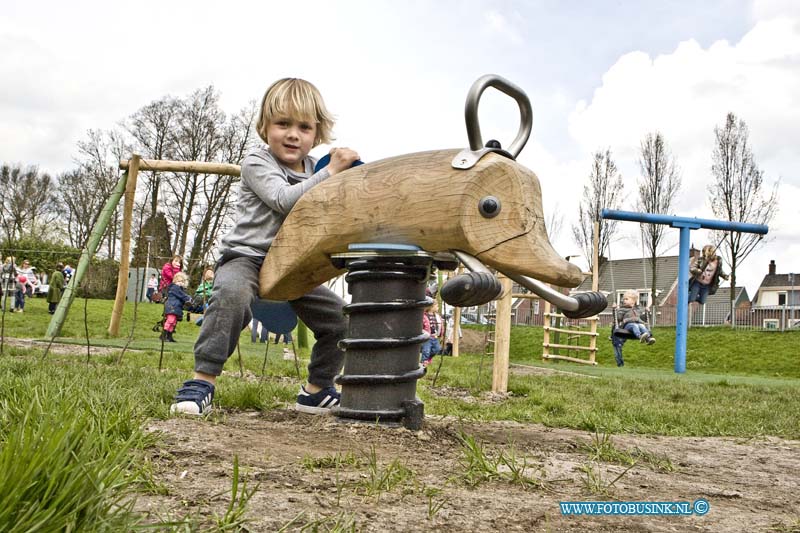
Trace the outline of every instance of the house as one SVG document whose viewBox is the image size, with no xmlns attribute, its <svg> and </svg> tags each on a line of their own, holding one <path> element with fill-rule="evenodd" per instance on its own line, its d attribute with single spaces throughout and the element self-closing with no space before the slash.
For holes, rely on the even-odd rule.
<svg viewBox="0 0 800 533">
<path fill-rule="evenodd" d="M 760 326 L 767 329 L 783 329 L 787 327 L 798 327 L 800 323 L 800 276 L 793 273 L 785 274 L 776 274 L 776 262 L 772 259 L 768 266 L 768 272 L 763 279 L 752 302 L 752 307 Z"/>
<path fill-rule="evenodd" d="M 794 273 L 786 274 L 777 274 L 775 261 L 771 260 L 768 267 L 768 272 L 763 279 L 759 287 L 753 300 L 753 306 L 757 308 L 762 307 L 786 306 L 797 308 L 800 304 L 800 273 L 796 277 Z"/>
</svg>

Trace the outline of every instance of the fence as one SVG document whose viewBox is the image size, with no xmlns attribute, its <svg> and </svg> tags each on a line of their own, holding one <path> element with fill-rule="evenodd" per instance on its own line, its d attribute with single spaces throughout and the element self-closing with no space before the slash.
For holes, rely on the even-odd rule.
<svg viewBox="0 0 800 533">
<path fill-rule="evenodd" d="M 800 330 L 800 306 L 773 306 L 771 307 L 741 307 L 736 309 L 735 324 L 736 329 L 747 329 L 777 331 Z M 689 327 L 701 327 L 725 325 L 730 325 L 730 306 L 726 303 L 721 304 L 689 305 Z M 512 325 L 544 326 L 544 316 L 531 309 L 516 309 L 512 314 Z M 677 317 L 677 306 L 661 306 L 656 309 L 653 323 L 658 326 L 675 326 Z M 610 327 L 613 319 L 610 309 L 599 314 L 599 327 Z"/>
</svg>

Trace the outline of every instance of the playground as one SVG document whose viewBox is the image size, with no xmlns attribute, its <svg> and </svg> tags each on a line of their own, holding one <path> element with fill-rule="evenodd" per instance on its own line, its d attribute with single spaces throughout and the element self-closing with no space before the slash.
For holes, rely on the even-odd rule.
<svg viewBox="0 0 800 533">
<path fill-rule="evenodd" d="M 97 419 L 80 444 L 84 447 L 121 446 L 135 459 L 125 465 L 132 477 L 108 483 L 135 501 L 126 528 L 136 519 L 166 531 L 248 530 L 265 531 L 509 530 L 514 531 L 668 531 L 692 529 L 714 531 L 794 531 L 798 524 L 795 472 L 800 468 L 798 370 L 789 353 L 798 333 L 733 332 L 726 328 L 689 331 L 689 373 L 677 376 L 672 370 L 671 345 L 658 346 L 659 353 L 637 345 L 628 348 L 625 373 L 616 371 L 610 342 L 599 343 L 598 366 L 541 361 L 542 328 L 516 326 L 512 332 L 508 394 L 492 394 L 490 364 L 479 352 L 486 331 L 478 327 L 465 329 L 461 357 L 436 358 L 417 388 L 427 407 L 422 431 L 303 415 L 290 409 L 299 382 L 295 367 L 273 345 L 251 344 L 248 332 L 241 336 L 242 374 L 233 358 L 221 380 L 220 408 L 205 419 L 173 417 L 167 413 L 175 385 L 192 365 L 191 348 L 198 328 L 189 322 L 179 326 L 176 342 L 161 357 L 160 344 L 149 328 L 159 311 L 157 305 L 140 304 L 132 341 L 105 336 L 105 320 L 94 318 L 88 322 L 91 348 L 87 352 L 82 312 L 71 314 L 64 326 L 67 335 L 46 354 L 46 303 L 33 299 L 26 310 L 24 327 L 15 315 L 6 316 L 6 341 L 0 371 L 4 419 L 13 425 L 36 389 L 44 426 L 52 415 L 70 421 L 91 405 Z M 562 516 L 559 501 L 687 501 L 708 500 L 711 510 L 704 516 Z M 691 345 L 723 342 L 743 346 L 745 350 L 693 353 Z M 76 472 L 58 458 L 69 446 L 50 449 L 51 475 L 59 479 L 60 469 Z M 89 300 L 86 304 L 91 317 L 108 317 L 112 302 Z M 126 304 L 123 323 L 132 322 L 133 304 Z M 302 374 L 308 351 L 299 349 Z M 262 366 L 267 345 L 269 358 L 262 378 Z M 24 474 L 12 470 L 6 483 Z"/>
<path fill-rule="evenodd" d="M 48 314 L 45 302 L 30 301 L 24 313 L 3 314 L 0 366 L 0 425 L 6 444 L 0 451 L 4 490 L 0 496 L 0 522 L 27 531 L 43 520 L 59 529 L 199 531 L 676 531 L 797 531 L 800 527 L 796 474 L 800 467 L 797 331 L 769 332 L 687 327 L 689 231 L 703 227 L 765 235 L 768 227 L 672 216 L 654 221 L 648 213 L 603 212 L 603 217 L 670 225 L 681 230 L 677 327 L 653 327 L 658 344 L 643 333 L 597 324 L 610 302 L 597 286 L 597 271 L 585 274 L 553 249 L 546 234 L 538 177 L 515 160 L 531 132 L 531 106 L 521 89 L 496 76 L 483 76 L 470 89 L 465 110 L 470 149 L 413 153 L 353 166 L 308 189 L 287 214 L 259 270 L 259 297 L 250 309 L 266 328 L 290 314 L 289 330 L 298 324 L 291 303 L 347 271 L 347 333 L 337 344 L 345 353 L 344 371 L 335 378 L 343 394 L 331 415 L 314 417 L 291 408 L 306 374 L 313 342 L 297 330 L 289 359 L 273 343 L 257 343 L 244 331 L 220 378 L 212 410 L 201 417 L 177 416 L 170 409 L 177 384 L 194 369 L 192 348 L 200 330 L 192 320 L 179 320 L 177 330 L 158 338 L 161 305 L 127 301 L 133 200 L 139 170 L 240 174 L 236 165 L 132 159 L 119 162 L 124 172 L 105 207 L 59 304 Z M 438 356 L 430 366 L 419 365 L 422 313 L 440 300 L 454 307 L 457 324 L 459 308 L 494 305 L 489 324 L 469 326 L 450 357 Z M 77 290 L 123 192 L 121 260 L 115 301 L 80 299 Z M 520 129 L 506 151 L 495 140 L 484 144 L 477 121 L 477 102 L 486 87 L 497 88 L 519 104 Z M 559 320 L 542 326 L 511 326 L 512 282 L 546 302 L 545 316 Z M 415 188 L 436 189 L 440 209 L 423 222 L 407 211 Z M 53 486 L 58 503 L 28 512 L 27 501 L 50 501 L 36 490 Z M 588 275 L 594 278 L 591 290 L 568 295 L 556 287 L 576 287 Z M 601 516 L 573 504 L 594 502 L 617 510 Z M 425 290 L 437 271 L 445 273 L 435 295 Z M 626 335 L 624 371 L 622 363 L 620 335 Z M 586 346 L 568 343 L 581 335 L 589 339 Z"/>
</svg>

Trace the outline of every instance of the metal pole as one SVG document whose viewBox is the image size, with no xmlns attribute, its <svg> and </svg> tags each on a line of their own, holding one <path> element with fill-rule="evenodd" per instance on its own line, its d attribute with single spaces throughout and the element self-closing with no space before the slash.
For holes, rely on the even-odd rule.
<svg viewBox="0 0 800 533">
<path fill-rule="evenodd" d="M 768 230 L 768 225 L 706 219 L 658 214 L 603 209 L 601 213 L 601 217 L 607 219 L 629 221 L 644 223 L 670 225 L 674 227 L 680 227 L 687 225 L 695 229 L 702 228 L 726 231 L 741 232 L 761 234 L 767 234 Z"/>
<path fill-rule="evenodd" d="M 676 340 L 674 360 L 674 371 L 677 373 L 685 373 L 686 369 L 686 348 L 687 344 L 688 292 L 689 267 L 687 259 L 689 257 L 690 239 L 690 226 L 680 227 L 679 254 L 678 301 L 676 332 Z"/>
<path fill-rule="evenodd" d="M 151 235 L 147 235 L 145 238 L 147 242 L 146 263 L 145 271 L 143 277 L 145 281 L 145 288 L 149 282 L 149 264 L 150 258 L 151 244 L 155 237 Z M 138 298 L 141 296 L 139 295 L 136 297 Z"/>
<path fill-rule="evenodd" d="M 797 299 L 794 294 L 794 271 L 789 276 L 789 282 L 792 286 L 792 290 L 789 291 L 789 295 L 786 299 L 791 298 L 792 303 L 791 314 L 789 318 L 789 325 L 791 326 L 794 321 L 794 306 L 797 305 Z"/>
</svg>

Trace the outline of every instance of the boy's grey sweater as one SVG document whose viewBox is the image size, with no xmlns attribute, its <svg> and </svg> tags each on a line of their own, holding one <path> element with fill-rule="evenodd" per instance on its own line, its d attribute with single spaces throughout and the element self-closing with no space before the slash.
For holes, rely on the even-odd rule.
<svg viewBox="0 0 800 533">
<path fill-rule="evenodd" d="M 267 145 L 263 144 L 247 154 L 242 162 L 239 195 L 236 207 L 235 224 L 229 233 L 223 237 L 219 251 L 224 256 L 264 256 L 289 212 L 302 195 L 316 185 L 330 176 L 327 167 L 312 175 L 316 159 L 309 156 L 304 159 L 305 173 L 298 173 L 287 168 L 278 162 Z"/>
<path fill-rule="evenodd" d="M 632 322 L 643 323 L 647 322 L 647 311 L 638 305 L 631 307 L 621 306 L 616 309 L 616 320 L 619 325 L 624 326 L 624 325 Z"/>
</svg>

